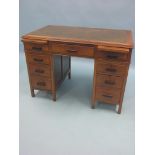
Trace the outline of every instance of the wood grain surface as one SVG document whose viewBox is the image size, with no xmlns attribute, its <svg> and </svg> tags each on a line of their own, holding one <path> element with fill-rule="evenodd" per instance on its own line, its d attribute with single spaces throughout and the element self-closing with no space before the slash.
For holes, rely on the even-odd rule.
<svg viewBox="0 0 155 155">
<path fill-rule="evenodd" d="M 33 40 L 33 39 L 53 41 L 70 42 L 82 43 L 89 44 L 103 45 L 117 47 L 122 47 L 131 48 L 133 47 L 131 31 L 127 30 L 118 30 L 110 29 L 92 28 L 80 27 L 62 26 L 58 26 L 51 25 L 47 26 L 32 32 L 27 34 L 22 37 L 23 40 L 29 39 Z"/>
</svg>

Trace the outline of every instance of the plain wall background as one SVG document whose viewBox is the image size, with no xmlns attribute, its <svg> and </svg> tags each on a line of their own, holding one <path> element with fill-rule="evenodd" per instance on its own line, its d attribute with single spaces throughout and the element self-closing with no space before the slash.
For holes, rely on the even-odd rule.
<svg viewBox="0 0 155 155">
<path fill-rule="evenodd" d="M 134 30 L 135 22 L 134 24 L 135 18 L 135 1 L 133 0 L 77 0 L 20 0 L 20 37 L 24 34 L 32 31 L 41 27 L 52 24 L 55 25 L 66 25 L 75 26 L 96 27 L 101 28 L 124 29 L 128 29 L 132 30 L 133 36 L 133 40 L 134 38 Z M 133 51 L 131 64 L 134 66 L 134 51 Z M 20 51 L 24 50 L 23 49 L 23 46 L 21 42 L 20 43 Z"/>
</svg>

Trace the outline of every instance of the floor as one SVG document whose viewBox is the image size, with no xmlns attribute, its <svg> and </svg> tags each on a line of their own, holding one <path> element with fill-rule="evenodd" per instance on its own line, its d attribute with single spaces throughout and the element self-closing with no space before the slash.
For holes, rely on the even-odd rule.
<svg viewBox="0 0 155 155">
<path fill-rule="evenodd" d="M 92 91 L 92 86 L 94 62 L 92 59 L 72 58 L 72 80 L 66 79 L 57 92 L 57 101 L 53 102 L 51 99 L 51 93 L 42 91 L 37 92 L 36 97 L 32 98 L 30 95 L 28 78 L 24 55 L 21 51 L 19 59 L 20 61 L 20 102 L 19 106 L 20 110 L 20 155 L 134 155 L 134 129 L 135 123 L 134 112 L 135 114 L 134 105 L 135 95 L 134 89 L 135 83 L 134 78 L 135 76 L 133 68 L 130 68 L 124 99 L 122 114 L 120 115 L 115 112 L 115 106 L 101 103 L 98 103 L 96 109 L 91 109 L 90 106 Z"/>
</svg>

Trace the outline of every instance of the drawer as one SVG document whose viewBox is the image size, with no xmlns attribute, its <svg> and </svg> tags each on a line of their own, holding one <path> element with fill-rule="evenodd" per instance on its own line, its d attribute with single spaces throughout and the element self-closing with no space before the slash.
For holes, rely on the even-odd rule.
<svg viewBox="0 0 155 155">
<path fill-rule="evenodd" d="M 42 64 L 50 64 L 50 56 L 46 55 L 30 54 L 27 54 L 27 59 L 29 63 L 33 63 Z"/>
<path fill-rule="evenodd" d="M 112 75 L 123 75 L 127 72 L 128 68 L 128 65 L 120 65 L 112 63 L 105 63 L 104 61 L 96 60 L 96 67 L 95 65 L 96 69 L 96 73 L 100 73 L 98 74 L 102 73 L 100 74 L 104 73 Z"/>
<path fill-rule="evenodd" d="M 112 89 L 101 87 L 97 87 L 96 90 L 96 98 L 99 102 L 100 101 L 107 103 L 114 104 L 118 104 L 120 99 L 121 91 L 120 89 Z"/>
<path fill-rule="evenodd" d="M 29 64 L 29 70 L 31 75 L 36 75 L 40 76 L 51 77 L 51 75 L 50 66 L 46 65 L 33 64 Z"/>
<path fill-rule="evenodd" d="M 47 90 L 51 90 L 52 88 L 52 84 L 51 79 L 41 77 L 35 76 L 31 76 L 31 80 L 32 86 L 34 89 Z"/>
<path fill-rule="evenodd" d="M 24 47 L 25 51 L 30 52 L 34 52 L 39 53 L 44 52 L 48 52 L 48 44 L 43 42 L 44 43 L 38 42 L 40 43 L 35 42 L 37 43 L 33 42 L 24 42 Z"/>
<path fill-rule="evenodd" d="M 115 76 L 109 75 L 97 75 L 96 78 L 96 86 L 99 87 L 108 87 L 111 88 L 109 87 L 114 88 L 122 88 L 124 80 L 122 77 Z"/>
<path fill-rule="evenodd" d="M 127 53 L 122 53 L 107 51 L 96 51 L 95 54 L 95 58 L 98 58 L 103 59 L 109 61 L 118 61 L 121 62 L 119 61 L 125 62 L 129 61 L 129 54 Z"/>
<path fill-rule="evenodd" d="M 52 51 L 55 53 L 74 56 L 78 56 L 89 57 L 94 57 L 94 47 L 90 46 L 86 46 L 80 45 L 70 44 L 56 43 L 52 43 Z"/>
</svg>

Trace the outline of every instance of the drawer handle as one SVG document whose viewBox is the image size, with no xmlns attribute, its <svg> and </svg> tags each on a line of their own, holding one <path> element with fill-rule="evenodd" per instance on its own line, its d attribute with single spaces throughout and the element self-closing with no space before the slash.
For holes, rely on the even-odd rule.
<svg viewBox="0 0 155 155">
<path fill-rule="evenodd" d="M 106 55 L 107 58 L 112 59 L 116 59 L 120 56 L 116 55 Z"/>
<path fill-rule="evenodd" d="M 116 72 L 117 70 L 113 68 L 106 68 L 106 71 L 112 72 Z"/>
<path fill-rule="evenodd" d="M 38 73 L 44 73 L 44 70 L 38 69 L 36 69 L 35 72 Z"/>
<path fill-rule="evenodd" d="M 39 59 L 35 58 L 32 60 L 39 62 L 43 62 L 43 59 Z"/>
<path fill-rule="evenodd" d="M 73 52 L 77 52 L 77 50 L 72 49 L 68 49 L 67 51 L 72 53 Z"/>
<path fill-rule="evenodd" d="M 112 98 L 114 96 L 108 95 L 103 95 L 105 94 L 101 95 L 107 98 Z"/>
<path fill-rule="evenodd" d="M 41 51 L 42 49 L 42 47 L 32 47 L 32 50 Z"/>
<path fill-rule="evenodd" d="M 110 85 L 115 85 L 115 82 L 106 80 L 105 81 L 104 83 Z"/>
<path fill-rule="evenodd" d="M 46 83 L 44 82 L 37 82 L 37 85 L 42 86 L 46 86 Z"/>
</svg>

